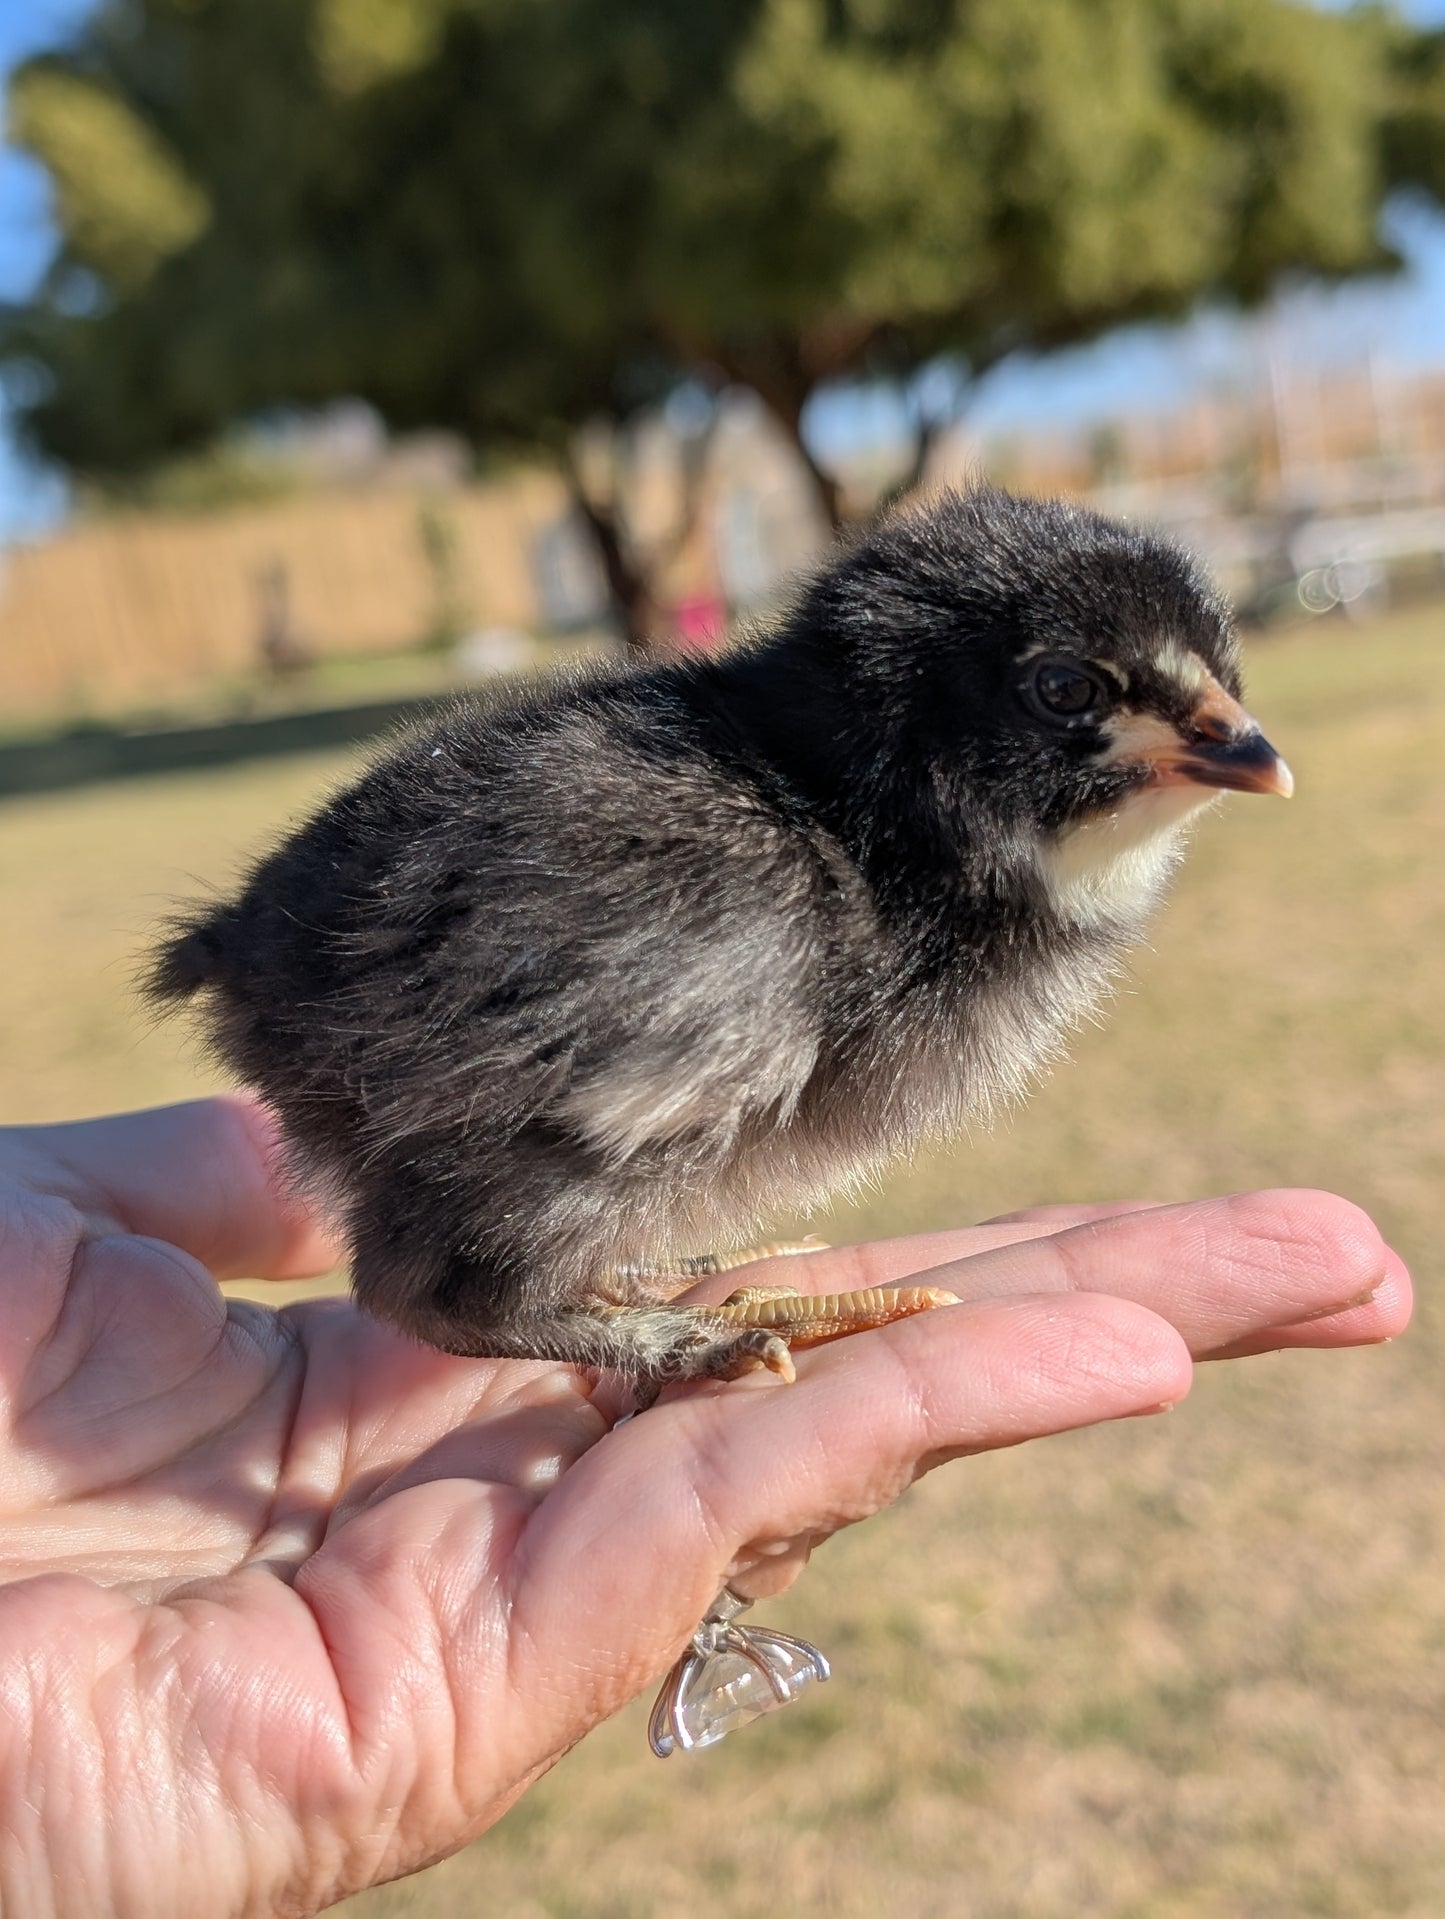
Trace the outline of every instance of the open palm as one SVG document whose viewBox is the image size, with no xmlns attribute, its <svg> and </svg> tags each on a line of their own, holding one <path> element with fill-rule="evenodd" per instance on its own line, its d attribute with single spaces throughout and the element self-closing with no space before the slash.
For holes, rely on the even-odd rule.
<svg viewBox="0 0 1445 1919">
<path fill-rule="evenodd" d="M 965 1303 L 802 1356 L 793 1388 L 765 1376 L 682 1392 L 624 1427 L 609 1388 L 562 1366 L 453 1360 L 409 1343 L 337 1299 L 272 1311 L 221 1297 L 215 1277 L 291 1277 L 332 1265 L 336 1250 L 278 1185 L 268 1122 L 245 1100 L 219 1100 L 112 1120 L 0 1134 L 0 1672 L 0 1899 L 14 1912 L 303 1913 L 452 1851 L 489 1823 L 595 1723 L 659 1678 L 723 1582 L 760 1594 L 789 1582 L 819 1538 L 878 1510 L 922 1471 L 948 1457 L 1172 1404 L 1187 1390 L 1192 1356 L 1378 1341 L 1409 1316 L 1409 1281 L 1362 1214 L 1325 1194 L 1268 1194 L 1182 1207 L 1045 1211 L 962 1232 L 797 1259 L 788 1279 L 824 1291 L 928 1275 Z"/>
</svg>

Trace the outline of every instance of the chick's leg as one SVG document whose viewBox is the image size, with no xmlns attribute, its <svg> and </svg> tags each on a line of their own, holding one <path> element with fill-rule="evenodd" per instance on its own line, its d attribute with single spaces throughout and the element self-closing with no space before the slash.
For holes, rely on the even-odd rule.
<svg viewBox="0 0 1445 1919">
<path fill-rule="evenodd" d="M 647 1387 L 697 1378 L 732 1379 L 761 1368 L 789 1381 L 794 1375 L 790 1350 L 888 1323 L 952 1298 L 933 1289 L 871 1289 L 862 1293 L 813 1297 L 768 1287 L 747 1289 L 722 1305 L 679 1305 L 655 1280 L 619 1271 L 602 1278 L 569 1277 L 558 1254 L 546 1251 L 523 1256 L 513 1247 L 461 1246 L 461 1229 L 446 1236 L 445 1193 L 424 1220 L 395 1205 L 358 1213 L 353 1222 L 353 1287 L 359 1302 L 431 1345 L 461 1357 L 540 1360 L 613 1370 Z"/>
<path fill-rule="evenodd" d="M 516 1309 L 495 1318 L 450 1303 L 442 1310 L 434 1301 L 416 1306 L 406 1320 L 407 1329 L 427 1343 L 458 1357 L 541 1360 L 614 1370 L 652 1388 L 651 1398 L 664 1383 L 695 1378 L 734 1378 L 752 1370 L 767 1369 L 790 1381 L 795 1376 L 786 1341 L 769 1326 L 737 1319 L 732 1308 L 617 1303 L 606 1296 L 555 1309 Z"/>
<path fill-rule="evenodd" d="M 764 1242 L 733 1251 L 713 1252 L 669 1258 L 657 1264 L 622 1264 L 609 1275 L 604 1288 L 609 1297 L 616 1296 L 621 1303 L 640 1296 L 658 1300 L 671 1300 L 701 1280 L 773 1258 L 798 1256 L 828 1250 L 826 1242 L 812 1235 L 795 1241 Z M 780 1285 L 769 1290 L 780 1294 L 798 1290 Z"/>
<path fill-rule="evenodd" d="M 722 1252 L 712 1252 L 686 1257 L 677 1262 L 676 1272 L 691 1279 L 699 1279 L 724 1273 L 772 1258 L 797 1256 L 829 1250 L 827 1242 L 815 1236 L 809 1235 L 795 1241 L 762 1242 L 745 1248 Z"/>
<path fill-rule="evenodd" d="M 871 1288 L 842 1294 L 802 1295 L 789 1288 L 749 1287 L 740 1289 L 719 1307 L 704 1310 L 736 1326 L 775 1332 L 793 1348 L 806 1348 L 886 1325 L 942 1305 L 958 1303 L 956 1295 L 935 1287 Z"/>
<path fill-rule="evenodd" d="M 696 1318 L 699 1336 L 696 1344 L 689 1343 L 673 1353 L 669 1370 L 653 1374 L 639 1394 L 639 1408 L 648 1405 L 668 1379 L 714 1378 L 731 1380 L 757 1370 L 769 1370 L 790 1384 L 796 1375 L 791 1350 L 821 1344 L 862 1331 L 875 1329 L 941 1305 L 957 1303 L 956 1296 L 936 1287 L 876 1288 L 843 1294 L 808 1296 L 783 1287 L 751 1287 L 741 1289 L 720 1306 L 679 1309 L 679 1316 Z"/>
<path fill-rule="evenodd" d="M 734 1379 L 756 1370 L 769 1370 L 790 1383 L 795 1376 L 791 1352 L 880 1327 L 957 1300 L 955 1295 L 934 1287 L 872 1288 L 843 1294 L 804 1295 L 783 1286 L 742 1288 L 721 1305 L 655 1309 L 601 1306 L 597 1315 L 617 1337 L 634 1339 L 649 1350 L 642 1366 L 621 1366 L 657 1383 L 700 1378 Z"/>
<path fill-rule="evenodd" d="M 739 1298 L 719 1306 L 620 1305 L 602 1297 L 557 1309 L 513 1309 L 502 1318 L 467 1311 L 460 1301 L 441 1311 L 434 1302 L 415 1307 L 407 1319 L 408 1329 L 423 1340 L 455 1355 L 476 1358 L 545 1360 L 616 1370 L 647 1389 L 649 1399 L 666 1383 L 705 1378 L 731 1380 L 757 1370 L 769 1370 L 787 1382 L 795 1377 L 791 1348 L 810 1346 L 874 1328 L 955 1300 L 936 1288 L 913 1287 L 814 1297 L 760 1289 L 771 1296 Z"/>
<path fill-rule="evenodd" d="M 942 1304 L 956 1303 L 954 1295 L 937 1288 L 872 1288 L 845 1294 L 807 1295 L 788 1284 L 760 1284 L 738 1288 L 719 1305 L 678 1309 L 679 1317 L 694 1316 L 700 1333 L 711 1331 L 713 1338 L 688 1343 L 688 1351 L 674 1354 L 669 1372 L 656 1378 L 735 1377 L 764 1367 L 791 1381 L 794 1375 L 790 1352 L 876 1328 Z M 608 1275 L 598 1290 L 610 1308 L 669 1303 L 697 1280 L 774 1258 L 828 1250 L 825 1242 L 811 1237 L 795 1242 L 773 1242 L 729 1254 L 706 1254 L 667 1262 L 658 1266 L 623 1266 Z"/>
</svg>

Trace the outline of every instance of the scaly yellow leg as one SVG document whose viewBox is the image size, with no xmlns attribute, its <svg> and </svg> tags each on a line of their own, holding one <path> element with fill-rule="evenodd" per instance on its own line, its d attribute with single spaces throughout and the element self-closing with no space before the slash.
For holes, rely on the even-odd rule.
<svg viewBox="0 0 1445 1919">
<path fill-rule="evenodd" d="M 785 1288 L 751 1287 L 741 1289 L 720 1307 L 703 1309 L 711 1316 L 742 1328 L 775 1333 L 791 1348 L 806 1348 L 879 1327 L 942 1306 L 959 1303 L 956 1295 L 935 1287 L 870 1288 L 849 1293 L 809 1296 Z"/>
<path fill-rule="evenodd" d="M 722 1274 L 769 1258 L 802 1255 L 828 1250 L 827 1242 L 811 1235 L 795 1241 L 766 1242 L 730 1252 L 713 1252 L 682 1258 L 676 1262 L 676 1273 L 691 1280 Z"/>
</svg>

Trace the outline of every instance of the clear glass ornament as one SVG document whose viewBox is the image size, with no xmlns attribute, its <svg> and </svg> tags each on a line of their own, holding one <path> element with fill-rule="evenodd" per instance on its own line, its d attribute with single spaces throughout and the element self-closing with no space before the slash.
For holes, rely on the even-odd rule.
<svg viewBox="0 0 1445 1919">
<path fill-rule="evenodd" d="M 741 1726 L 793 1702 L 813 1683 L 822 1683 L 831 1676 L 829 1663 L 821 1652 L 807 1642 L 784 1633 L 734 1623 L 752 1603 L 725 1587 L 693 1635 L 691 1646 L 674 1665 L 658 1695 L 649 1724 L 649 1742 L 660 1758 L 713 1745 Z"/>
</svg>

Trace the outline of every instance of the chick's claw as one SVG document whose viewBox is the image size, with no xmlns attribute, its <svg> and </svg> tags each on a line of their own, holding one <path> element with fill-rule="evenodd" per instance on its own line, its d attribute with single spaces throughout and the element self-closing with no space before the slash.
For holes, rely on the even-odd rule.
<svg viewBox="0 0 1445 1919">
<path fill-rule="evenodd" d="M 727 1380 L 740 1378 L 750 1373 L 765 1370 L 773 1373 L 785 1383 L 792 1384 L 797 1376 L 787 1341 L 767 1328 L 749 1328 L 742 1333 L 721 1339 L 705 1356 L 704 1376 Z"/>
</svg>

